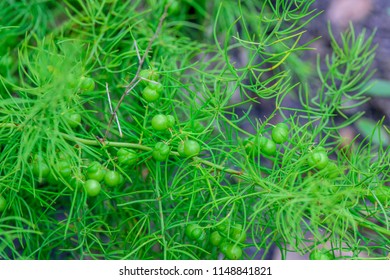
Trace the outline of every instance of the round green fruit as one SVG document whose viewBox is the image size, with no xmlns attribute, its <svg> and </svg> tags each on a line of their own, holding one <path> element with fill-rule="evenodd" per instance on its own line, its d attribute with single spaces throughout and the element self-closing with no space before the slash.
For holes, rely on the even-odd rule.
<svg viewBox="0 0 390 280">
<path fill-rule="evenodd" d="M 311 260 L 333 260 L 335 259 L 333 255 L 328 250 L 324 249 L 315 249 L 310 253 L 309 258 Z"/>
<path fill-rule="evenodd" d="M 166 144 L 162 142 L 157 142 L 159 143 L 156 143 L 152 153 L 153 158 L 158 161 L 164 161 L 168 159 L 170 152 L 170 147 Z"/>
<path fill-rule="evenodd" d="M 152 69 L 144 69 L 140 71 L 139 76 L 143 81 L 146 84 L 150 84 L 149 81 L 157 81 L 159 77 L 158 72 L 156 70 Z"/>
<path fill-rule="evenodd" d="M 106 171 L 100 163 L 96 161 L 93 161 L 87 168 L 87 174 L 86 174 L 88 179 L 92 179 L 97 181 L 100 182 L 105 178 L 106 172 Z"/>
<path fill-rule="evenodd" d="M 72 173 L 72 170 L 70 164 L 66 161 L 59 161 L 56 166 L 58 173 L 64 178 L 66 178 L 71 177 Z"/>
<path fill-rule="evenodd" d="M 3 212 L 6 208 L 7 203 L 6 199 L 2 196 L 0 194 L 0 212 Z"/>
<path fill-rule="evenodd" d="M 68 126 L 72 128 L 75 128 L 81 125 L 81 115 L 77 113 L 70 113 L 65 115 L 65 120 Z"/>
<path fill-rule="evenodd" d="M 261 153 L 267 156 L 274 156 L 276 153 L 276 145 L 274 141 L 263 136 L 258 139 L 259 146 Z"/>
<path fill-rule="evenodd" d="M 184 142 L 180 142 L 178 145 L 177 151 L 179 154 L 179 155 L 184 157 L 185 156 L 184 153 Z"/>
<path fill-rule="evenodd" d="M 199 226 L 195 224 L 190 224 L 188 225 L 187 225 L 185 229 L 185 233 L 187 237 L 192 238 L 192 231 Z"/>
<path fill-rule="evenodd" d="M 197 156 L 200 152 L 201 149 L 199 144 L 197 141 L 191 140 L 185 140 L 183 144 L 183 152 L 184 156 L 188 157 L 192 157 Z"/>
<path fill-rule="evenodd" d="M 84 91 L 90 91 L 94 90 L 95 86 L 95 83 L 93 79 L 89 77 L 82 77 L 80 83 L 80 88 Z"/>
<path fill-rule="evenodd" d="M 182 5 L 179 1 L 175 0 L 170 0 L 169 3 L 168 13 L 171 15 L 175 15 L 179 14 L 182 9 Z"/>
<path fill-rule="evenodd" d="M 232 239 L 237 242 L 241 243 L 245 242 L 246 238 L 246 233 L 244 230 L 242 225 L 241 224 L 237 224 L 233 226 L 232 227 L 230 234 L 231 239 Z"/>
<path fill-rule="evenodd" d="M 222 240 L 219 245 L 219 248 L 221 252 L 222 253 L 226 255 L 226 253 L 228 249 L 231 244 L 227 241 L 226 240 Z"/>
<path fill-rule="evenodd" d="M 172 128 L 173 127 L 175 123 L 175 119 L 174 116 L 170 115 L 165 116 L 167 117 L 168 123 L 168 128 Z"/>
<path fill-rule="evenodd" d="M 162 93 L 163 89 L 164 88 L 162 84 L 158 82 L 150 82 L 148 85 L 149 88 L 155 90 L 158 94 Z"/>
<path fill-rule="evenodd" d="M 307 161 L 309 166 L 316 169 L 321 170 L 325 168 L 328 164 L 329 160 L 328 156 L 325 150 L 321 148 L 317 148 L 309 154 Z"/>
<path fill-rule="evenodd" d="M 330 163 L 329 161 L 326 167 L 326 177 L 331 178 L 329 179 L 334 179 L 340 176 L 342 173 L 341 169 L 332 161 Z"/>
<path fill-rule="evenodd" d="M 167 129 L 169 125 L 169 121 L 166 115 L 160 114 L 158 114 L 153 117 L 151 122 L 153 129 L 157 130 L 158 131 L 162 131 Z"/>
<path fill-rule="evenodd" d="M 191 234 L 192 238 L 192 239 L 197 240 L 204 240 L 205 233 L 203 229 L 199 227 L 198 227 L 194 229 L 193 230 Z"/>
<path fill-rule="evenodd" d="M 201 241 L 205 240 L 206 236 L 206 234 L 202 227 L 196 224 L 190 224 L 186 226 L 185 232 L 187 237 L 193 240 Z"/>
<path fill-rule="evenodd" d="M 95 180 L 89 179 L 91 180 L 87 180 L 84 184 L 84 188 L 88 196 L 93 197 L 97 196 L 100 192 L 101 190 L 101 186 L 99 182 Z"/>
<path fill-rule="evenodd" d="M 40 179 L 48 177 L 50 173 L 50 169 L 48 165 L 42 160 L 38 159 L 32 163 L 32 169 L 33 175 L 40 178 Z"/>
<path fill-rule="evenodd" d="M 119 172 L 110 170 L 112 171 L 107 171 L 105 175 L 104 180 L 105 184 L 110 187 L 113 187 L 121 185 L 122 182 L 123 184 L 123 181 Z"/>
<path fill-rule="evenodd" d="M 211 233 L 210 238 L 210 243 L 215 246 L 220 246 L 218 245 L 222 242 L 223 238 L 218 231 L 215 231 Z"/>
<path fill-rule="evenodd" d="M 237 260 L 241 258 L 243 253 L 241 247 L 237 245 L 233 244 L 230 244 L 226 246 L 225 253 L 224 253 L 227 258 L 231 260 Z"/>
<path fill-rule="evenodd" d="M 155 90 L 150 88 L 151 87 L 145 87 L 142 92 L 142 96 L 145 100 L 145 101 L 149 102 L 153 102 L 159 99 L 160 98 L 160 94 Z"/>
<path fill-rule="evenodd" d="M 138 155 L 137 152 L 131 149 L 122 148 L 118 150 L 117 155 L 119 164 L 127 166 L 136 164 L 138 159 Z"/>
<path fill-rule="evenodd" d="M 83 182 L 80 178 L 70 177 L 72 178 L 67 178 L 67 181 L 72 188 L 78 189 L 82 188 L 85 184 L 85 182 Z"/>
<path fill-rule="evenodd" d="M 278 123 L 272 130 L 272 135 L 271 133 L 272 139 L 275 143 L 280 144 L 286 142 L 288 139 L 289 129 L 287 125 L 283 123 Z"/>
</svg>

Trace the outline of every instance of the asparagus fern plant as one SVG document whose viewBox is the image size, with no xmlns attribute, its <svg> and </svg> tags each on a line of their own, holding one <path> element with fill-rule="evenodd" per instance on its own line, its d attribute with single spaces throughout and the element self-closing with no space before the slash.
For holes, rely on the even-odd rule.
<svg viewBox="0 0 390 280">
<path fill-rule="evenodd" d="M 0 259 L 244 259 L 265 258 L 273 248 L 280 250 L 283 259 L 290 250 L 316 258 L 385 259 L 389 257 L 389 211 L 390 207 L 389 148 L 380 140 L 381 122 L 371 137 L 353 139 L 347 142 L 340 135 L 340 129 L 351 125 L 363 115 L 357 108 L 369 99 L 364 95 L 373 72 L 370 66 L 375 54 L 372 34 L 356 34 L 352 27 L 338 39 L 332 35 L 332 55 L 319 59 L 315 69 L 301 57 L 310 50 L 312 41 L 303 42 L 305 28 L 320 13 L 311 7 L 314 1 L 265 0 L 257 1 L 224 0 L 212 1 L 172 0 L 102 0 L 25 1 L 3 0 L 0 7 Z M 267 104 L 270 114 L 258 110 L 260 104 Z"/>
</svg>

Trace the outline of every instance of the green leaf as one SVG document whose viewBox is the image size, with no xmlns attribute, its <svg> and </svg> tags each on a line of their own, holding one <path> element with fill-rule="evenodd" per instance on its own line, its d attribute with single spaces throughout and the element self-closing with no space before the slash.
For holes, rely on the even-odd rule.
<svg viewBox="0 0 390 280">
<path fill-rule="evenodd" d="M 359 130 L 364 137 L 370 137 L 373 143 L 378 145 L 381 144 L 385 146 L 388 146 L 390 141 L 389 133 L 382 127 L 380 123 L 376 123 L 376 122 L 370 119 L 366 118 L 362 118 L 356 122 L 356 125 Z"/>
<path fill-rule="evenodd" d="M 389 97 L 390 99 L 390 81 L 385 80 L 381 80 L 377 79 L 378 80 L 373 80 L 372 83 L 369 84 L 369 89 L 366 94 L 371 96 L 384 97 Z"/>
</svg>

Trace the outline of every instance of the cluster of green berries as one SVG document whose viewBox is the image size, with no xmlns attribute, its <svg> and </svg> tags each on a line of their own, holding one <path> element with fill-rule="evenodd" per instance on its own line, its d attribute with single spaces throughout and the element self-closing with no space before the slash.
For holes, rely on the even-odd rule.
<svg viewBox="0 0 390 280">
<path fill-rule="evenodd" d="M 60 153 L 59 159 L 54 167 L 50 168 L 46 161 L 41 157 L 35 156 L 32 162 L 32 172 L 34 176 L 41 183 L 46 182 L 55 185 L 59 183 L 58 177 L 71 185 L 76 187 L 83 186 L 88 196 L 97 196 L 100 192 L 102 188 L 101 184 L 103 183 L 108 187 L 114 187 L 124 185 L 124 177 L 117 171 L 109 170 L 102 166 L 99 162 L 95 161 L 89 164 L 84 175 L 85 175 L 85 180 L 77 179 L 75 177 L 71 165 L 65 158 L 65 156 Z M 132 149 L 120 148 L 117 152 L 117 158 L 118 164 L 122 167 L 128 167 L 136 164 L 138 160 L 138 153 Z M 53 171 L 58 175 L 57 178 L 54 176 Z"/>
<path fill-rule="evenodd" d="M 159 98 L 162 91 L 163 86 L 158 81 L 159 76 L 157 72 L 153 69 L 146 69 L 141 71 L 139 75 L 143 82 L 145 86 L 142 92 L 143 98 L 148 102 L 154 102 Z M 153 116 L 151 121 L 151 125 L 154 130 L 159 132 L 163 132 L 168 130 L 172 128 L 175 124 L 175 118 L 173 115 L 157 114 Z M 192 157 L 196 156 L 201 152 L 201 148 L 198 142 L 194 140 L 187 140 L 181 142 L 178 146 L 177 151 L 181 157 Z M 163 161 L 167 160 L 169 156 L 171 151 L 171 147 L 164 142 L 160 141 L 155 144 L 152 153 L 152 157 L 157 161 Z M 199 123 L 198 126 L 202 126 Z"/>
<path fill-rule="evenodd" d="M 289 133 L 289 128 L 287 124 L 283 123 L 279 123 L 274 126 L 271 132 L 271 139 L 264 136 L 256 137 L 249 139 L 245 140 L 244 144 L 246 150 L 248 154 L 256 154 L 259 150 L 261 154 L 267 156 L 275 156 L 277 149 L 277 144 L 285 143 L 288 139 Z M 326 177 L 331 179 L 340 176 L 340 169 L 334 162 L 330 161 L 327 152 L 325 148 L 321 147 L 318 147 L 309 152 L 307 159 L 307 163 L 309 167 L 313 169 L 318 171 L 326 169 Z"/>
<path fill-rule="evenodd" d="M 200 152 L 201 148 L 198 142 L 194 140 L 186 140 L 178 144 L 177 152 L 178 152 L 180 156 L 185 157 L 193 157 L 197 156 Z M 163 142 L 157 142 L 154 147 L 152 154 L 153 158 L 158 161 L 164 161 L 168 159 L 171 150 L 170 146 Z"/>
<path fill-rule="evenodd" d="M 90 164 L 87 169 L 86 176 L 87 180 L 84 183 L 84 189 L 87 195 L 91 197 L 98 196 L 102 188 L 101 183 L 104 182 L 107 187 L 113 187 L 120 186 L 124 184 L 124 178 L 119 172 L 112 170 L 106 170 L 100 163 L 95 161 Z"/>
<path fill-rule="evenodd" d="M 84 184 L 84 188 L 88 196 L 96 196 L 100 193 L 101 189 L 101 183 L 104 182 L 107 187 L 113 187 L 122 186 L 125 181 L 123 176 L 118 171 L 110 170 L 105 169 L 99 162 L 95 161 L 88 166 L 86 174 L 87 181 Z M 138 154 L 135 150 L 127 148 L 120 148 L 117 152 L 117 160 L 119 165 L 124 168 L 135 165 L 138 160 Z"/>
<path fill-rule="evenodd" d="M 186 226 L 185 233 L 186 235 L 189 239 L 194 240 L 200 242 L 206 240 L 207 236 L 206 232 L 205 231 L 200 225 L 196 224 L 190 224 Z"/>
<path fill-rule="evenodd" d="M 229 221 L 225 220 L 225 221 L 221 223 L 216 226 L 216 231 L 212 232 L 210 238 L 210 243 L 215 246 L 219 248 L 220 252 L 224 254 L 228 259 L 235 260 L 240 259 L 243 253 L 242 249 L 240 245 L 245 242 L 246 238 L 246 232 L 241 224 L 237 224 L 231 225 Z"/>
<path fill-rule="evenodd" d="M 248 154 L 257 154 L 260 150 L 260 153 L 266 156 L 275 156 L 276 154 L 277 148 L 276 144 L 282 144 L 288 140 L 289 128 L 287 124 L 283 123 L 279 123 L 273 127 L 271 134 L 271 139 L 264 136 L 256 137 L 249 139 L 245 140 L 245 147 Z"/>
<path fill-rule="evenodd" d="M 164 131 L 168 129 L 173 127 L 175 123 L 175 119 L 174 116 L 170 115 L 158 114 L 153 117 L 151 122 L 152 126 L 153 129 L 159 131 Z"/>
<path fill-rule="evenodd" d="M 72 86 L 75 87 L 78 85 L 80 90 L 84 92 L 88 92 L 94 90 L 95 86 L 95 82 L 92 78 L 83 76 L 79 79 L 78 84 L 74 82 L 75 80 L 72 76 L 72 82 L 73 82 Z M 64 115 L 64 119 L 66 123 L 69 127 L 74 129 L 80 126 L 81 124 L 81 115 L 78 113 L 72 112 L 68 112 Z"/>
<path fill-rule="evenodd" d="M 234 260 L 241 259 L 243 252 L 241 244 L 245 242 L 246 238 L 246 233 L 241 224 L 236 224 L 232 225 L 227 221 L 226 221 L 216 226 L 215 230 L 210 234 L 209 242 L 214 246 L 218 248 L 220 252 L 224 254 L 228 259 Z M 199 242 L 201 242 L 207 239 L 207 234 L 205 230 L 200 225 L 196 224 L 190 224 L 186 226 L 185 232 L 186 236 L 190 239 Z"/>
<path fill-rule="evenodd" d="M 32 171 L 33 175 L 37 178 L 39 182 L 46 182 L 55 185 L 59 183 L 55 175 L 53 174 L 52 169 L 57 171 L 57 175 L 65 180 L 71 179 L 72 173 L 72 169 L 70 163 L 66 160 L 66 156 L 60 152 L 59 158 L 54 167 L 50 168 L 49 164 L 47 162 L 43 157 L 36 155 L 33 157 L 32 164 Z"/>
<path fill-rule="evenodd" d="M 163 90 L 163 86 L 159 81 L 158 83 L 159 76 L 157 72 L 153 69 L 145 69 L 140 71 L 139 76 L 145 86 L 142 91 L 142 96 L 145 101 L 149 103 L 150 102 L 154 102 L 158 100 Z"/>
<path fill-rule="evenodd" d="M 339 168 L 335 162 L 329 159 L 328 154 L 325 148 L 323 147 L 317 147 L 308 153 L 307 163 L 309 167 L 317 171 L 322 171 L 323 169 L 323 174 L 325 178 L 330 179 L 334 179 L 340 176 L 342 173 L 341 169 Z"/>
<path fill-rule="evenodd" d="M 69 85 L 73 88 L 77 88 L 83 92 L 89 92 L 94 90 L 95 86 L 95 82 L 93 79 L 93 78 L 82 76 L 81 78 L 75 77 L 75 74 L 70 74 L 68 79 L 69 83 Z"/>
</svg>

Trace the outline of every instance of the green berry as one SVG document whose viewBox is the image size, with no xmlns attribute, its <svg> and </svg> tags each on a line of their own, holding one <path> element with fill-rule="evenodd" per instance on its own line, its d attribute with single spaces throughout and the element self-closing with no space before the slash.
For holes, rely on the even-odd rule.
<svg viewBox="0 0 390 280">
<path fill-rule="evenodd" d="M 223 238 L 218 231 L 214 231 L 210 236 L 210 241 L 212 245 L 217 246 L 222 242 Z"/>
<path fill-rule="evenodd" d="M 35 160 L 32 165 L 32 171 L 34 175 L 35 176 L 41 179 L 43 178 L 47 178 L 48 177 L 50 173 L 50 169 L 49 167 L 43 160 L 39 159 L 37 160 Z"/>
<path fill-rule="evenodd" d="M 183 152 L 184 156 L 188 157 L 192 157 L 197 156 L 200 152 L 201 149 L 199 144 L 197 141 L 191 140 L 185 140 L 183 144 Z"/>
<path fill-rule="evenodd" d="M 315 249 L 310 253 L 309 258 L 311 260 L 334 260 L 334 256 L 328 250 L 324 249 Z"/>
<path fill-rule="evenodd" d="M 170 147 L 164 143 L 163 142 L 159 142 L 157 143 L 156 143 L 152 153 L 153 158 L 158 161 L 164 161 L 168 159 L 170 151 Z"/>
<path fill-rule="evenodd" d="M 99 162 L 94 161 L 88 166 L 87 170 L 87 174 L 86 174 L 88 179 L 93 179 L 99 182 L 100 182 L 104 179 L 106 172 L 106 171 L 103 167 Z"/>
<path fill-rule="evenodd" d="M 158 114 L 153 117 L 151 122 L 153 129 L 160 131 L 166 130 L 168 128 L 169 122 L 167 116 L 166 116 L 162 114 Z"/>
<path fill-rule="evenodd" d="M 173 127 L 175 123 L 175 119 L 174 116 L 170 115 L 165 116 L 167 117 L 168 123 L 168 128 L 172 128 Z"/>
<path fill-rule="evenodd" d="M 3 212 L 6 208 L 7 202 L 4 197 L 0 195 L 0 212 Z"/>
<path fill-rule="evenodd" d="M 101 186 L 99 182 L 95 180 L 89 179 L 91 180 L 87 180 L 84 185 L 84 188 L 88 196 L 93 197 L 97 196 L 100 192 L 101 190 Z"/>
<path fill-rule="evenodd" d="M 206 239 L 206 234 L 202 227 L 196 224 L 190 224 L 188 225 L 187 226 L 185 232 L 187 236 L 188 237 L 193 240 L 202 241 Z"/>
<path fill-rule="evenodd" d="M 328 156 L 326 152 L 323 148 L 320 147 L 311 152 L 310 153 L 307 161 L 309 166 L 316 169 L 321 170 L 325 168 L 328 164 L 329 160 Z"/>
<path fill-rule="evenodd" d="M 157 81 L 159 77 L 158 72 L 156 70 L 152 69 L 144 69 L 140 71 L 139 75 L 141 79 L 142 79 L 145 84 L 149 84 L 149 81 Z"/>
<path fill-rule="evenodd" d="M 127 166 L 136 164 L 138 159 L 138 155 L 137 152 L 131 149 L 124 148 L 120 148 L 117 153 L 118 161 L 121 165 Z"/>
<path fill-rule="evenodd" d="M 267 156 L 274 156 L 276 153 L 276 145 L 274 141 L 265 137 L 260 137 L 258 141 L 261 153 Z"/>
<path fill-rule="evenodd" d="M 69 127 L 74 128 L 80 126 L 81 122 L 81 115 L 76 113 L 69 113 L 64 116 L 65 118 L 65 120 Z"/>
<path fill-rule="evenodd" d="M 142 96 L 145 100 L 145 101 L 149 102 L 153 102 L 159 99 L 160 98 L 160 94 L 155 90 L 149 87 L 145 87 L 142 92 Z"/>
<path fill-rule="evenodd" d="M 288 133 L 289 135 L 288 127 L 287 125 L 283 123 L 278 123 L 272 130 L 272 135 L 271 133 L 272 139 L 275 143 L 280 144 L 286 142 L 288 139 Z"/>
<path fill-rule="evenodd" d="M 226 255 L 226 253 L 228 249 L 231 244 L 227 241 L 226 240 L 222 240 L 219 245 L 219 248 L 221 252 L 222 253 Z"/>
<path fill-rule="evenodd" d="M 66 161 L 59 161 L 56 165 L 57 170 L 60 175 L 64 178 L 66 178 L 71 177 L 72 173 L 71 165 Z"/>
<path fill-rule="evenodd" d="M 120 186 L 123 181 L 123 180 L 120 173 L 116 171 L 107 171 L 104 178 L 104 181 L 107 186 L 111 187 Z"/>
<path fill-rule="evenodd" d="M 228 259 L 233 260 L 237 260 L 241 258 L 243 252 L 242 251 L 241 247 L 237 245 L 233 244 L 228 244 L 225 250 L 225 254 Z"/>
<path fill-rule="evenodd" d="M 242 243 L 243 242 L 245 242 L 246 238 L 246 232 L 244 230 L 242 225 L 241 224 L 237 224 L 233 226 L 231 232 L 230 231 L 230 236 L 234 241 Z"/>
<path fill-rule="evenodd" d="M 148 85 L 148 87 L 154 90 L 158 93 L 160 93 L 158 94 L 162 93 L 163 89 L 164 88 L 162 84 L 158 82 L 150 82 Z"/>
<path fill-rule="evenodd" d="M 93 79 L 88 77 L 82 77 L 81 80 L 80 88 L 84 91 L 90 91 L 94 90 L 95 86 L 95 83 Z"/>
</svg>

